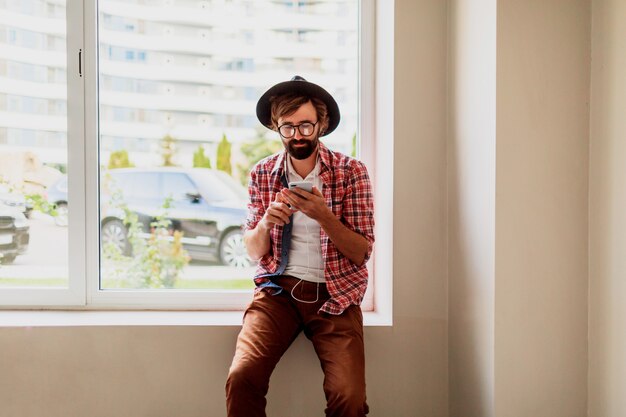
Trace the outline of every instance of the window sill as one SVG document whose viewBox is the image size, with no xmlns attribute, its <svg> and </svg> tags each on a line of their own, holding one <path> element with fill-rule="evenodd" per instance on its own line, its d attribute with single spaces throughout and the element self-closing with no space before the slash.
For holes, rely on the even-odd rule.
<svg viewBox="0 0 626 417">
<path fill-rule="evenodd" d="M 243 313 L 242 311 L 86 311 L 48 310 L 44 311 L 18 310 L 5 310 L 0 312 L 0 327 L 58 327 L 93 326 L 237 326 L 241 325 Z M 386 326 L 391 325 L 390 319 L 387 315 L 376 312 L 364 312 L 364 326 Z"/>
</svg>

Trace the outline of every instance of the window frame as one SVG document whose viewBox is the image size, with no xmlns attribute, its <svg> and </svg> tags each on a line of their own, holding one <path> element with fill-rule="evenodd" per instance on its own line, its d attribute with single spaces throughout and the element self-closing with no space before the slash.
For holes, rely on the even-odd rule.
<svg viewBox="0 0 626 417">
<path fill-rule="evenodd" d="M 99 218 L 98 73 L 98 0 L 67 0 L 68 144 L 68 164 L 73 174 L 69 177 L 69 190 L 72 195 L 72 217 L 69 228 L 69 251 L 71 258 L 69 269 L 69 289 L 16 289 L 0 290 L 0 305 L 4 310 L 8 307 L 40 309 L 117 310 L 166 310 L 161 312 L 202 310 L 202 317 L 206 317 L 206 313 L 214 313 L 220 324 L 228 324 L 235 318 L 239 323 L 241 313 L 252 297 L 251 290 L 100 290 L 100 271 L 99 222 L 93 220 Z M 368 265 L 372 277 L 369 287 L 372 310 L 365 313 L 365 320 L 368 325 L 392 325 L 393 180 L 393 1 L 361 0 L 359 11 L 360 48 L 359 79 L 359 135 L 361 139 L 360 156 L 367 166 L 373 183 L 376 212 L 376 238 L 375 253 Z M 78 73 L 79 62 L 78 51 L 81 51 L 82 75 Z"/>
<path fill-rule="evenodd" d="M 70 255 L 68 261 L 68 288 L 35 288 L 31 289 L 11 288 L 0 290 L 0 304 L 1 308 L 14 307 L 40 308 L 58 306 L 84 306 L 86 283 L 84 278 L 86 265 L 84 253 L 86 238 L 83 225 L 86 223 L 84 198 L 85 180 L 85 141 L 83 140 L 85 129 L 85 85 L 84 66 L 79 61 L 84 55 L 83 33 L 84 29 L 83 8 L 83 0 L 67 0 L 66 6 L 67 90 L 67 134 L 68 172 L 72 173 L 71 178 L 68 174 L 68 185 L 69 193 L 78 196 L 70 203 L 73 214 L 68 229 L 68 251 Z M 79 65 L 83 73 L 79 75 Z"/>
</svg>

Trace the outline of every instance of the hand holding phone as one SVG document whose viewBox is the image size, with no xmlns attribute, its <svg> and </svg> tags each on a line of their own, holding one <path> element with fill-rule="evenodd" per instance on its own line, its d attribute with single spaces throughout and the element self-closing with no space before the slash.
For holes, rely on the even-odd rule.
<svg viewBox="0 0 626 417">
<path fill-rule="evenodd" d="M 298 188 L 299 188 L 306 191 L 310 193 L 312 193 L 313 183 L 308 181 L 294 181 L 289 183 L 289 189 Z"/>
</svg>

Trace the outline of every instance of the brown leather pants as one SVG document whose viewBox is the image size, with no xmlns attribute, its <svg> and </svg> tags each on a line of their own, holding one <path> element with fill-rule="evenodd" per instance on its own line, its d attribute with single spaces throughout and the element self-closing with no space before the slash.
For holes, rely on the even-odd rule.
<svg viewBox="0 0 626 417">
<path fill-rule="evenodd" d="M 338 316 L 317 312 L 329 297 L 325 284 L 319 284 L 319 300 L 311 304 L 296 301 L 290 294 L 295 285 L 294 295 L 300 300 L 311 301 L 316 299 L 317 284 L 296 279 L 292 277 L 283 276 L 273 280 L 285 290 L 278 295 L 273 296 L 264 291 L 256 293 L 244 316 L 243 326 L 237 340 L 236 349 L 226 385 L 227 416 L 232 417 L 265 417 L 266 397 L 269 387 L 269 378 L 280 358 L 302 330 L 313 344 L 325 376 L 323 386 L 327 402 L 326 415 L 334 417 L 364 417 L 368 412 L 365 394 L 365 376 L 362 313 L 359 306 L 352 306 Z M 299 415 L 298 410 L 293 410 L 293 415 Z"/>
</svg>

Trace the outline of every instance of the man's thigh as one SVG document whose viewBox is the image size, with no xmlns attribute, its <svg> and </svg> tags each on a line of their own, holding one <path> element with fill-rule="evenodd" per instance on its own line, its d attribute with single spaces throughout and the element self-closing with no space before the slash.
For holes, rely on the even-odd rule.
<svg viewBox="0 0 626 417">
<path fill-rule="evenodd" d="M 244 315 L 242 328 L 238 337 L 235 354 L 231 368 L 238 367 L 257 367 L 263 377 L 268 377 L 278 361 L 300 332 L 302 324 L 297 312 L 288 298 L 283 295 L 271 295 L 263 291 L 256 293 L 252 302 L 248 307 Z"/>
<path fill-rule="evenodd" d="M 305 326 L 305 333 L 313 344 L 325 374 L 325 388 L 332 390 L 337 386 L 349 385 L 359 390 L 365 390 L 365 366 L 363 332 L 362 313 L 359 306 L 350 306 L 344 313 L 338 316 L 323 313 L 308 320 Z"/>
</svg>

